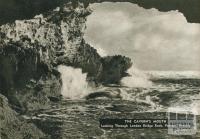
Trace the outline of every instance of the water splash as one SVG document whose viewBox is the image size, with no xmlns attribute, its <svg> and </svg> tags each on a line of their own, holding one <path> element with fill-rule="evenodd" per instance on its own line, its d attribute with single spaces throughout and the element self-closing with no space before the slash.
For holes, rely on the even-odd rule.
<svg viewBox="0 0 200 139">
<path fill-rule="evenodd" d="M 86 80 L 87 76 L 87 74 L 86 73 L 82 73 L 82 70 L 77 68 L 70 67 L 68 66 L 60 65 L 59 67 L 58 65 L 58 70 L 61 74 L 62 82 L 62 89 L 61 93 L 65 98 L 74 99 L 80 99 L 86 96 L 90 91 L 90 89 Z"/>
<path fill-rule="evenodd" d="M 152 86 L 152 82 L 151 82 L 146 74 L 140 70 L 133 66 L 127 71 L 130 75 L 130 76 L 122 78 L 121 83 L 123 85 L 130 87 L 141 87 L 145 88 L 150 87 Z"/>
<path fill-rule="evenodd" d="M 102 57 L 103 57 L 107 56 L 107 52 L 102 48 L 101 47 L 97 47 L 96 49 L 98 54 Z"/>
<path fill-rule="evenodd" d="M 200 101 L 194 101 L 191 105 L 192 112 L 196 115 L 200 115 Z"/>
<path fill-rule="evenodd" d="M 149 71 L 145 72 L 150 78 L 155 79 L 165 79 L 167 78 L 170 79 L 168 78 L 173 79 L 200 79 L 200 72 L 198 71 Z"/>
</svg>

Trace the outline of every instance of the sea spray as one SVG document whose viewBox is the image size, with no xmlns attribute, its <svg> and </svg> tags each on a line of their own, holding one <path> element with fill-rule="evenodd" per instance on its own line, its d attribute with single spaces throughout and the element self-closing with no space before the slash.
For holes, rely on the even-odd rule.
<svg viewBox="0 0 200 139">
<path fill-rule="evenodd" d="M 97 47 L 96 49 L 98 54 L 102 57 L 103 57 L 107 56 L 107 52 L 102 48 L 101 47 Z"/>
<path fill-rule="evenodd" d="M 200 115 L 200 100 L 195 100 L 197 101 L 194 101 L 191 105 L 192 112 L 196 115 Z"/>
<path fill-rule="evenodd" d="M 151 82 L 146 74 L 140 70 L 133 66 L 126 72 L 128 72 L 130 76 L 122 78 L 121 83 L 123 85 L 130 87 L 141 87 L 145 88 L 150 87 L 152 86 L 152 82 Z"/>
<path fill-rule="evenodd" d="M 77 68 L 70 67 L 68 66 L 60 65 L 59 67 L 58 65 L 58 70 L 61 74 L 62 82 L 62 94 L 65 98 L 74 99 L 81 99 L 87 95 L 90 91 L 87 81 L 86 82 L 87 75 L 86 73 L 82 73 L 82 70 Z"/>
</svg>

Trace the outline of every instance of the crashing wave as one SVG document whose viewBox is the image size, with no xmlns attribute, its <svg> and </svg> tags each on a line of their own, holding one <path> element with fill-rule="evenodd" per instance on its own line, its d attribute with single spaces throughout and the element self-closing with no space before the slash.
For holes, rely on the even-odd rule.
<svg viewBox="0 0 200 139">
<path fill-rule="evenodd" d="M 122 78 L 121 83 L 123 85 L 130 87 L 140 87 L 145 88 L 150 87 L 152 86 L 152 82 L 151 82 L 146 74 L 142 71 L 133 66 L 127 71 L 130 76 Z"/>
<path fill-rule="evenodd" d="M 82 70 L 80 69 L 76 69 L 72 67 L 60 65 L 58 68 L 59 72 L 61 73 L 62 83 L 62 90 L 61 95 L 62 93 L 63 97 L 71 99 L 80 99 L 87 95 L 90 91 L 87 81 L 86 82 L 87 75 L 86 73 L 82 73 Z"/>
<path fill-rule="evenodd" d="M 163 79 L 167 78 L 172 79 L 200 79 L 200 72 L 198 71 L 147 71 L 146 74 L 150 77 L 148 78 L 155 79 Z"/>
</svg>

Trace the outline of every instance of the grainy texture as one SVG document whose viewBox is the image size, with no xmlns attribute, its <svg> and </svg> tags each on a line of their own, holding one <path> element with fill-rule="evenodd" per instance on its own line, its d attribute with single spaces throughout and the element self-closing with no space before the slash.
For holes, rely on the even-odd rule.
<svg viewBox="0 0 200 139">
<path fill-rule="evenodd" d="M 44 137 L 46 136 L 34 125 L 29 123 L 28 123 L 25 121 L 21 119 L 19 119 L 18 115 L 17 117 L 17 113 L 10 108 L 7 100 L 4 96 L 0 95 L 0 137 L 3 139 L 24 139 L 22 138 L 31 139 L 38 139 Z"/>
<path fill-rule="evenodd" d="M 15 106 L 15 109 L 23 112 L 29 110 L 39 109 L 48 107 L 49 98 L 56 97 L 58 100 L 61 93 L 61 88 L 62 84 L 60 74 L 57 69 L 57 65 L 62 65 L 71 66 L 77 68 L 81 68 L 83 72 L 87 73 L 88 80 L 92 82 L 99 83 L 103 82 L 110 83 L 118 82 L 124 76 L 126 71 L 131 65 L 131 61 L 129 58 L 120 56 L 108 57 L 102 58 L 93 47 L 86 43 L 83 37 L 86 26 L 86 17 L 92 12 L 88 6 L 86 9 L 83 3 L 78 3 L 74 9 L 72 2 L 64 5 L 61 7 L 49 12 L 36 16 L 32 19 L 28 20 L 16 20 L 15 23 L 7 24 L 1 26 L 0 29 L 1 34 L 0 60 L 1 67 L 0 68 L 0 87 L 6 97 L 8 97 L 9 102 Z M 117 72 L 112 75 L 117 77 L 106 77 L 108 71 L 114 71 L 113 66 L 119 67 L 118 68 Z M 109 59 L 111 58 L 114 65 L 109 67 Z"/>
<path fill-rule="evenodd" d="M 73 6 L 76 7 L 77 5 L 77 1 L 69 0 L 8 0 L 10 1 L 5 0 L 1 0 L 0 3 L 0 24 L 4 24 L 8 22 L 13 22 L 17 19 L 28 19 L 32 18 L 37 14 L 43 13 L 47 11 L 51 10 L 65 3 L 73 2 Z M 195 23 L 199 23 L 200 21 L 200 13 L 199 15 L 200 7 L 200 1 L 198 0 L 78 0 L 85 3 L 83 4 L 87 7 L 89 3 L 110 2 L 130 2 L 136 4 L 137 4 L 142 7 L 149 9 L 150 8 L 155 8 L 161 11 L 165 11 L 176 10 L 182 12 L 188 21 L 189 22 Z"/>
<path fill-rule="evenodd" d="M 130 135 L 119 134 L 118 130 L 115 135 L 112 132 L 99 129 L 98 124 L 98 118 L 104 114 L 109 114 L 109 117 L 115 116 L 115 113 L 121 113 L 116 116 L 127 116 L 127 112 L 131 112 L 142 111 L 145 117 L 150 115 L 144 112 L 153 107 L 145 100 L 138 102 L 123 100 L 124 91 L 121 87 L 113 90 L 112 86 L 103 96 L 107 96 L 112 100 L 94 100 L 98 97 L 98 93 L 84 102 L 62 101 L 60 99 L 62 84 L 60 74 L 56 67 L 60 65 L 72 66 L 76 68 L 81 68 L 84 72 L 88 73 L 88 80 L 92 82 L 103 83 L 118 83 L 121 78 L 126 75 L 126 71 L 132 64 L 129 58 L 121 56 L 101 57 L 96 50 L 86 43 L 83 37 L 86 26 L 86 18 L 91 12 L 89 5 L 90 3 L 103 2 L 103 0 L 93 1 L 83 1 L 53 0 L 11 0 L 7 1 L 3 0 L 0 3 L 0 37 L 0 92 L 4 95 L 0 95 L 0 136 L 4 139 L 9 139 L 50 138 L 46 136 L 37 128 L 33 124 L 29 124 L 17 114 L 27 114 L 29 111 L 29 117 L 23 116 L 28 120 L 35 123 L 43 132 L 51 136 L 51 138 L 75 138 L 97 138 L 131 138 L 134 136 L 137 138 L 146 138 L 155 136 L 166 135 L 166 131 L 158 131 L 160 133 L 151 134 L 157 131 L 151 132 L 147 131 L 147 136 L 143 137 L 143 131 L 135 132 L 132 130 Z M 168 0 L 167 5 L 165 0 L 127 0 L 127 2 L 135 3 L 145 8 L 150 8 L 155 7 L 161 11 L 178 10 L 183 13 L 189 22 L 200 22 L 200 17 L 198 13 L 200 6 L 198 0 Z M 154 91 L 156 98 L 160 98 L 159 104 L 169 106 L 168 102 L 174 102 L 177 98 L 175 95 L 169 96 L 164 92 L 162 95 L 158 92 Z M 62 6 L 53 11 L 51 11 L 58 6 Z M 121 2 L 119 1 L 109 0 L 112 2 Z M 193 89 L 193 93 L 199 92 Z M 146 98 L 145 94 L 141 99 Z M 19 20 L 21 19 L 31 19 L 29 20 Z M 136 95 L 141 92 L 136 91 Z M 83 111 L 78 108 L 83 107 Z M 59 101 L 59 103 L 52 103 Z M 140 115 L 135 117 L 142 117 Z"/>
</svg>

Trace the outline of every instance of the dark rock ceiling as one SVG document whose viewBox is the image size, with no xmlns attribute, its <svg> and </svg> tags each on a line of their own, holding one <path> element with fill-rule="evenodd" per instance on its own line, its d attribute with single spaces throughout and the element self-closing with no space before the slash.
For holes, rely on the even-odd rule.
<svg viewBox="0 0 200 139">
<path fill-rule="evenodd" d="M 0 25 L 10 22 L 12 22 L 16 20 L 17 19 L 28 19 L 33 17 L 34 15 L 42 13 L 55 8 L 58 6 L 60 6 L 65 3 L 70 2 L 70 0 L 0 0 Z M 84 2 L 86 6 L 90 3 L 111 2 L 128 2 L 132 3 L 137 4 L 142 7 L 147 9 L 151 8 L 155 8 L 159 10 L 164 12 L 172 10 L 177 10 L 182 13 L 183 13 L 189 23 L 200 23 L 200 0 L 80 0 L 78 1 Z M 77 1 L 73 0 L 72 0 L 75 6 Z"/>
</svg>

